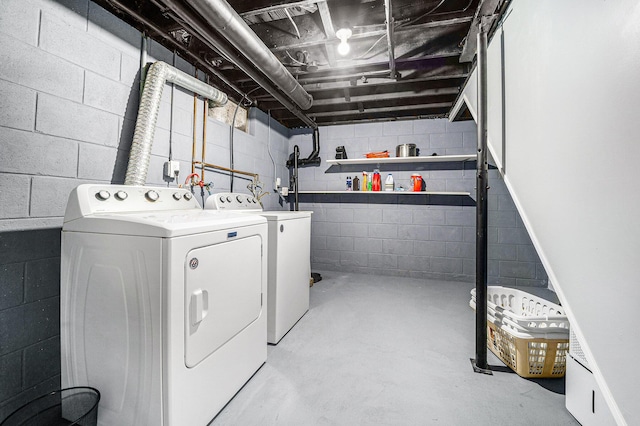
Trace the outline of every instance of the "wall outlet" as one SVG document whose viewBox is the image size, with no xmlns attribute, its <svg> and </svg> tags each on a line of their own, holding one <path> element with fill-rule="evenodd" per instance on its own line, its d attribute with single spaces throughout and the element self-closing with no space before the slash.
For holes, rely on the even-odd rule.
<svg viewBox="0 0 640 426">
<path fill-rule="evenodd" d="M 179 173 L 180 165 L 178 161 L 168 161 L 164 163 L 164 176 L 172 179 L 177 178 L 177 177 Z"/>
</svg>

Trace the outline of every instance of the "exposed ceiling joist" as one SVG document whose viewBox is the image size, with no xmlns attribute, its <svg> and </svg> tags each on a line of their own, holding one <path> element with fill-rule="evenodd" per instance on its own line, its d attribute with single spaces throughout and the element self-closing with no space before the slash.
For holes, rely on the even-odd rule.
<svg viewBox="0 0 640 426">
<path fill-rule="evenodd" d="M 479 16 L 478 7 L 494 2 L 504 5 L 509 0 L 386 0 L 388 6 L 385 11 L 385 0 L 339 1 L 335 0 L 91 0 L 121 17 L 135 27 L 211 76 L 211 81 L 237 100 L 248 94 L 258 108 L 272 111 L 272 116 L 288 127 L 301 127 L 362 121 L 394 120 L 415 117 L 445 117 L 471 68 L 470 63 L 459 63 L 463 45 L 474 16 Z M 272 51 L 276 60 L 315 101 L 305 115 L 287 99 L 287 90 L 266 77 L 269 73 L 260 60 L 242 60 L 241 45 L 229 35 L 220 22 L 214 24 L 202 15 L 201 6 L 205 3 L 213 7 L 226 8 L 225 1 L 251 28 L 266 52 Z M 335 30 L 347 19 L 354 34 L 349 40 L 351 52 L 345 56 L 337 56 Z M 390 78 L 395 66 L 397 79 Z"/>
</svg>

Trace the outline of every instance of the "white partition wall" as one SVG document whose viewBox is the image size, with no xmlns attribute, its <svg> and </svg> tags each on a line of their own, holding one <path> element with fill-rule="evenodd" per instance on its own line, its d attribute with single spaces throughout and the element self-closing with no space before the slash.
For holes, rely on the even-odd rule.
<svg viewBox="0 0 640 426">
<path fill-rule="evenodd" d="M 633 0 L 600 1 L 514 0 L 500 32 L 493 37 L 490 48 L 495 54 L 503 37 L 504 55 L 491 55 L 489 66 L 491 119 L 489 133 L 492 155 L 505 159 L 505 180 L 560 299 L 568 313 L 573 329 L 582 343 L 595 377 L 619 424 L 640 424 L 640 377 L 636 359 L 640 349 L 640 336 L 636 314 L 640 298 L 640 123 L 640 2 Z M 502 140 L 501 104 L 494 101 L 503 97 L 496 88 L 504 89 L 504 146 Z M 503 85 L 496 85 L 498 72 L 504 72 Z M 496 57 L 504 62 L 497 67 Z"/>
</svg>

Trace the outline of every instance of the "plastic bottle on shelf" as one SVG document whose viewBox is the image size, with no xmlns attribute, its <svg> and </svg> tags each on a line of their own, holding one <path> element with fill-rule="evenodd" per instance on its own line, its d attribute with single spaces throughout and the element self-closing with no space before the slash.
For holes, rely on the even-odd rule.
<svg viewBox="0 0 640 426">
<path fill-rule="evenodd" d="M 394 181 L 393 177 L 391 173 L 389 173 L 386 178 L 385 183 L 385 191 L 389 191 L 390 192 L 394 191 Z"/>
<path fill-rule="evenodd" d="M 350 176 L 347 176 L 346 181 L 346 190 L 348 191 L 352 191 L 352 180 Z"/>
<path fill-rule="evenodd" d="M 381 180 L 380 173 L 378 169 L 375 169 L 373 173 L 372 182 L 372 191 L 381 191 Z"/>
<path fill-rule="evenodd" d="M 363 191 L 367 191 L 368 189 L 368 174 L 364 171 L 363 170 L 362 177 L 362 189 Z"/>
</svg>

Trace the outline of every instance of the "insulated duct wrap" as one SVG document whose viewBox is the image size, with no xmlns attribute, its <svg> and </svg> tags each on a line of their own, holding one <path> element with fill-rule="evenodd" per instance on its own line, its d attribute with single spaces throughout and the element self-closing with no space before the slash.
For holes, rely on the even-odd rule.
<svg viewBox="0 0 640 426">
<path fill-rule="evenodd" d="M 138 110 L 138 114 L 124 184 L 141 186 L 145 185 L 150 161 L 151 151 L 159 109 L 165 82 L 171 82 L 211 100 L 213 106 L 220 106 L 227 103 L 227 95 L 191 76 L 159 60 L 151 65 L 147 73 Z"/>
</svg>

